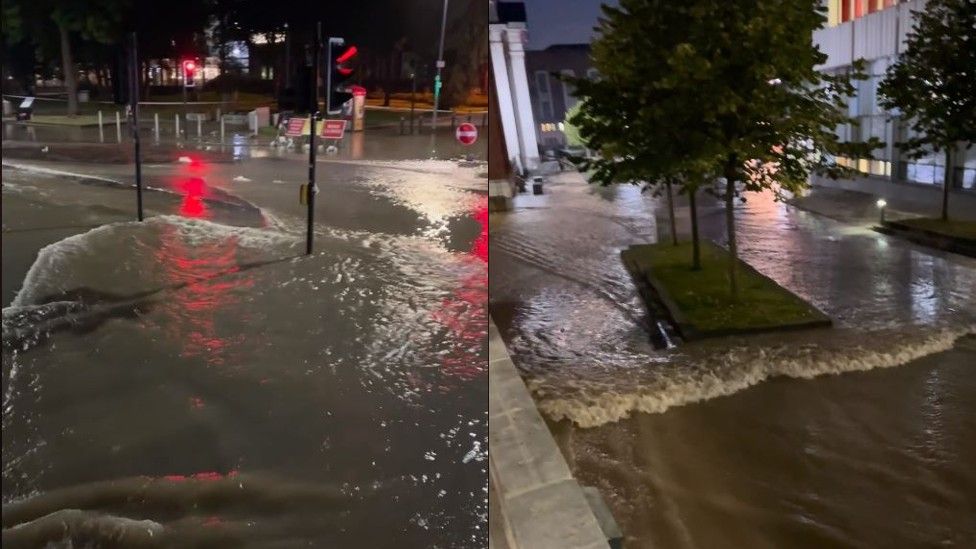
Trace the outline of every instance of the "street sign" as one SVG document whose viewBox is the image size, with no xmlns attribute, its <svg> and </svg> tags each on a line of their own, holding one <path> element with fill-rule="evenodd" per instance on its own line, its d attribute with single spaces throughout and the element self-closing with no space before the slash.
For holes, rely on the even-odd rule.
<svg viewBox="0 0 976 549">
<path fill-rule="evenodd" d="M 309 120 L 306 118 L 294 117 L 289 119 L 287 125 L 286 136 L 291 137 L 296 137 L 307 134 L 306 125 L 307 127 Z"/>
<path fill-rule="evenodd" d="M 436 68 L 445 68 L 446 65 L 444 60 L 437 60 L 436 63 Z"/>
<path fill-rule="evenodd" d="M 325 120 L 322 126 L 320 136 L 326 139 L 342 139 L 346 125 L 346 120 L 342 119 L 333 119 L 331 120 Z"/>
<path fill-rule="evenodd" d="M 473 124 L 466 122 L 459 125 L 456 130 L 456 139 L 462 144 L 467 146 L 475 143 L 478 137 L 478 132 L 477 127 Z"/>
</svg>

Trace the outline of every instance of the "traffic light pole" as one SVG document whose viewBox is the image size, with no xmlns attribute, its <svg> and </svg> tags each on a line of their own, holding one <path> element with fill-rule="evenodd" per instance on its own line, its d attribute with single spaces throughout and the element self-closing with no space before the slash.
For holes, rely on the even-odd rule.
<svg viewBox="0 0 976 549">
<path fill-rule="evenodd" d="M 144 217 L 143 212 L 143 205 L 141 171 L 141 157 L 139 127 L 139 118 L 138 114 L 139 106 L 139 86 L 138 77 L 139 75 L 136 33 L 134 31 L 131 35 L 130 74 L 130 86 L 131 118 L 132 131 L 134 143 L 135 173 L 137 196 L 137 216 L 139 221 L 143 221 Z"/>
<path fill-rule="evenodd" d="M 315 180 L 316 154 L 316 137 L 317 121 L 319 114 L 318 91 L 319 67 L 319 52 L 321 45 L 321 22 L 317 22 L 314 36 L 312 56 L 311 86 L 312 108 L 310 113 L 309 160 L 307 195 L 307 225 L 306 254 L 311 255 L 313 247 L 313 237 L 315 196 L 317 191 Z M 331 60 L 331 43 L 328 54 Z"/>
</svg>

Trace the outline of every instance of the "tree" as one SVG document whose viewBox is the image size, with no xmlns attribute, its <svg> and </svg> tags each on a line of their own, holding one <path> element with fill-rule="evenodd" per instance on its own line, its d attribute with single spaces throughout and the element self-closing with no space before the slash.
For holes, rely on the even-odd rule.
<svg viewBox="0 0 976 549">
<path fill-rule="evenodd" d="M 971 0 L 929 0 L 923 9 L 915 11 L 916 24 L 908 36 L 906 50 L 888 70 L 879 88 L 881 105 L 890 110 L 898 109 L 909 120 L 915 136 L 896 145 L 912 158 L 919 158 L 930 153 L 943 151 L 945 156 L 945 173 L 941 216 L 943 220 L 948 220 L 949 191 L 952 180 L 951 170 L 953 153 L 959 143 L 966 142 L 970 148 L 976 139 L 976 4 Z"/>
<path fill-rule="evenodd" d="M 693 193 L 714 175 L 723 176 L 729 258 L 728 276 L 732 297 L 738 298 L 734 199 L 744 191 L 773 191 L 779 199 L 806 186 L 809 174 L 814 171 L 834 178 L 854 172 L 833 162 L 835 155 L 868 157 L 880 144 L 875 138 L 865 143 L 841 143 L 832 129 L 851 121 L 841 110 L 854 89 L 849 80 L 860 73 L 829 76 L 814 69 L 827 59 L 811 41 L 812 33 L 826 22 L 825 9 L 818 0 L 690 0 L 679 3 L 662 0 L 621 0 L 619 7 L 604 7 L 593 49 L 593 61 L 601 76 L 600 81 L 572 80 L 585 103 L 578 121 L 582 136 L 602 152 L 600 159 L 589 162 L 598 180 L 677 178 L 685 192 Z"/>
</svg>

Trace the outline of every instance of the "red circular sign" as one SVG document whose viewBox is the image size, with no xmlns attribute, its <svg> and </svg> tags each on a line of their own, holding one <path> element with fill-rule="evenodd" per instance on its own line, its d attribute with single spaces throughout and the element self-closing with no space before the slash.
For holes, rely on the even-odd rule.
<svg viewBox="0 0 976 549">
<path fill-rule="evenodd" d="M 465 122 L 459 125 L 456 130 L 456 137 L 459 142 L 464 145 L 472 145 L 478 139 L 478 132 L 477 127 L 473 124 Z"/>
</svg>

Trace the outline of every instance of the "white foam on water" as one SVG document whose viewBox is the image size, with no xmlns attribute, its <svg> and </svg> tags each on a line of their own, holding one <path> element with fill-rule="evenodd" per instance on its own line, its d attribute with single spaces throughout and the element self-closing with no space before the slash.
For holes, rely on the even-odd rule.
<svg viewBox="0 0 976 549">
<path fill-rule="evenodd" d="M 104 177 L 86 174 L 82 174 L 34 165 L 15 162 L 11 162 L 7 160 L 2 160 L 2 166 L 34 173 L 41 174 L 77 178 L 82 178 L 91 180 L 107 182 L 116 185 L 126 185 L 123 182 L 116 180 Z"/>
<path fill-rule="evenodd" d="M 117 270 L 128 253 L 135 253 L 133 248 L 122 248 L 131 244 L 127 237 L 133 237 L 148 231 L 157 231 L 166 226 L 175 227 L 188 245 L 201 244 L 234 237 L 236 248 L 273 251 L 298 244 L 298 238 L 290 234 L 266 229 L 230 226 L 197 219 L 191 219 L 173 215 L 151 217 L 142 223 L 134 221 L 111 223 L 71 236 L 42 248 L 27 273 L 21 288 L 8 307 L 4 309 L 4 316 L 20 307 L 33 304 L 33 300 L 43 297 L 43 292 L 60 287 L 73 281 L 64 279 L 73 262 L 82 262 L 98 254 L 96 247 L 105 247 L 118 254 L 116 258 L 96 257 L 108 267 L 114 266 Z"/>
<path fill-rule="evenodd" d="M 555 420 L 568 419 L 585 429 L 628 418 L 634 412 L 661 413 L 673 407 L 733 394 L 777 376 L 808 379 L 818 376 L 899 366 L 929 355 L 949 350 L 960 337 L 976 333 L 976 325 L 937 328 L 915 327 L 908 329 L 861 332 L 833 330 L 822 331 L 837 336 L 805 343 L 801 340 L 772 346 L 733 346 L 722 352 L 692 353 L 676 357 L 672 363 L 657 365 L 642 374 L 617 371 L 598 379 L 546 379 L 541 376 L 527 380 L 542 411 Z"/>
</svg>

